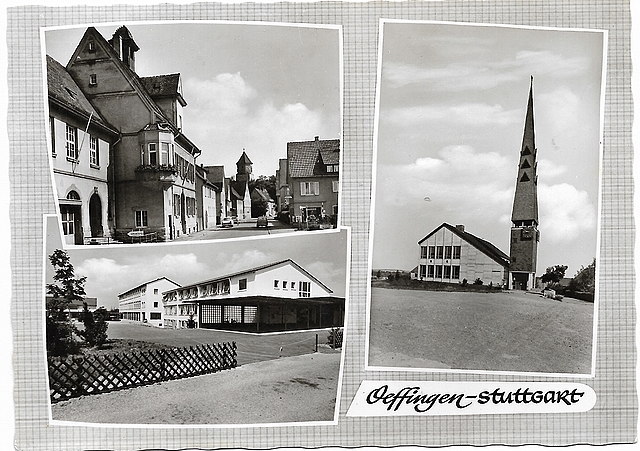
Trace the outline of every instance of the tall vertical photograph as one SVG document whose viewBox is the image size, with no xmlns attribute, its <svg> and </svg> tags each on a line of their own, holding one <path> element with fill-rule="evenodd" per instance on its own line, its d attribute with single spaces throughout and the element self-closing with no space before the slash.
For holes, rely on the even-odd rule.
<svg viewBox="0 0 640 451">
<path fill-rule="evenodd" d="M 339 221 L 342 75 L 341 30 L 336 26 L 324 26 L 218 22 L 165 22 L 103 24 L 43 29 L 42 36 L 52 175 L 66 245 L 97 245 L 221 239 L 337 228 Z"/>
<path fill-rule="evenodd" d="M 514 372 L 567 375 L 593 375 L 596 322 L 600 175 L 606 35 L 603 31 L 530 28 L 435 22 L 381 21 L 374 178 L 373 184 L 367 367 L 412 370 Z"/>
</svg>

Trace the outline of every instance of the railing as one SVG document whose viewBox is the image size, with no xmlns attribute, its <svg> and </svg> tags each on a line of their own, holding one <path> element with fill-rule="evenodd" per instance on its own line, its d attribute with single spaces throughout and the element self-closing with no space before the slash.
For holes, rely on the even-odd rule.
<svg viewBox="0 0 640 451">
<path fill-rule="evenodd" d="M 152 384 L 163 381 L 183 378 L 212 373 L 237 367 L 237 347 L 235 342 L 229 343 L 207 344 L 194 347 L 153 350 L 82 357 L 69 357 L 65 359 L 48 357 L 48 368 L 50 397 L 52 403 L 80 396 L 108 392 Z"/>
</svg>

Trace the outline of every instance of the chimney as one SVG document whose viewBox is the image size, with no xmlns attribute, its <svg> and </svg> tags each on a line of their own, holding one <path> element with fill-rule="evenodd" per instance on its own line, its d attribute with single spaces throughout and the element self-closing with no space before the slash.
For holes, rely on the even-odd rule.
<svg viewBox="0 0 640 451">
<path fill-rule="evenodd" d="M 463 225 L 456 225 L 455 228 L 461 232 L 464 232 L 465 230 L 465 226 Z"/>
<path fill-rule="evenodd" d="M 319 136 L 315 136 L 315 140 L 316 142 L 319 141 Z"/>
</svg>

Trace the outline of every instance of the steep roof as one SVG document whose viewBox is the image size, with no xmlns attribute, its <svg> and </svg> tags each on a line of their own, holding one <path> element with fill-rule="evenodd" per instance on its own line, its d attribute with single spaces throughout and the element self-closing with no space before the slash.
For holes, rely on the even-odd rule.
<svg viewBox="0 0 640 451">
<path fill-rule="evenodd" d="M 117 134 L 117 130 L 103 118 L 86 97 L 81 89 L 62 65 L 57 61 L 48 55 L 46 56 L 47 70 L 47 79 L 49 99 L 55 101 L 61 106 L 87 117 L 91 116 L 92 121 L 102 125 Z"/>
<path fill-rule="evenodd" d="M 491 243 L 470 233 L 453 226 L 447 223 L 443 223 L 426 236 L 417 243 L 420 244 L 426 240 L 442 228 L 446 228 L 467 242 L 504 267 L 509 267 L 510 257 Z"/>
<path fill-rule="evenodd" d="M 204 166 L 204 168 L 207 172 L 207 179 L 211 182 L 215 184 L 224 182 L 225 175 L 224 166 L 221 165 L 217 166 Z"/>
<path fill-rule="evenodd" d="M 236 164 L 253 164 L 247 155 L 245 151 L 244 150 L 240 158 Z"/>
<path fill-rule="evenodd" d="M 181 91 L 181 80 L 179 72 L 173 74 L 159 75 L 143 77 L 139 77 L 144 87 L 152 98 L 177 97 L 182 106 L 186 106 L 186 102 L 182 96 Z"/>
<path fill-rule="evenodd" d="M 287 143 L 287 157 L 289 168 L 289 177 L 307 177 L 315 175 L 320 175 L 313 172 L 319 157 L 326 164 L 338 164 L 340 152 L 340 139 L 321 140 L 316 137 L 314 141 L 291 142 Z"/>
<path fill-rule="evenodd" d="M 333 291 L 309 272 L 291 259 L 286 259 L 254 267 L 250 269 L 244 270 L 215 278 L 206 280 L 196 283 L 180 287 L 181 289 L 190 288 L 200 285 L 214 282 L 246 274 L 257 272 L 287 263 L 290 264 L 314 281 L 328 292 L 332 293 Z"/>
</svg>

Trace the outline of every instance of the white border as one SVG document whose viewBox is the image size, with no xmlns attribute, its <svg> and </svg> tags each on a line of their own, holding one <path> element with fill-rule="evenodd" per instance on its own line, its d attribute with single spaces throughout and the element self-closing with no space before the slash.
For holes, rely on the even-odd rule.
<svg viewBox="0 0 640 451">
<path fill-rule="evenodd" d="M 532 377 L 595 378 L 596 361 L 598 312 L 600 304 L 599 299 L 599 269 L 601 264 L 600 255 L 601 229 L 602 194 L 602 174 L 604 119 L 604 113 L 606 82 L 608 30 L 602 30 L 579 28 L 541 27 L 482 23 L 474 23 L 443 21 L 390 19 L 380 18 L 379 23 L 378 62 L 377 73 L 373 146 L 372 180 L 370 218 L 369 243 L 366 304 L 365 353 L 365 371 L 387 371 L 413 373 L 446 373 L 492 375 L 514 375 Z M 525 372 L 490 370 L 474 370 L 427 368 L 395 367 L 373 366 L 369 364 L 369 356 L 371 297 L 372 262 L 374 241 L 376 182 L 377 178 L 378 144 L 380 97 L 380 84 L 382 75 L 384 28 L 385 23 L 405 24 L 448 25 L 537 30 L 603 33 L 603 54 L 601 79 L 599 145 L 599 171 L 600 175 L 598 183 L 598 216 L 596 238 L 597 245 L 596 252 L 596 287 L 594 301 L 594 313 L 593 317 L 591 374 Z"/>
<path fill-rule="evenodd" d="M 100 22 L 40 28 L 40 42 L 43 83 L 44 104 L 45 114 L 43 118 L 45 131 L 47 131 L 47 154 L 49 163 L 51 183 L 53 187 L 53 204 L 57 209 L 59 199 L 53 168 L 52 153 L 49 124 L 49 104 L 48 93 L 46 33 L 50 31 L 73 29 L 86 29 L 87 27 L 128 26 L 171 25 L 175 24 L 192 25 L 238 25 L 284 27 L 293 28 L 311 28 L 333 30 L 338 31 L 339 85 L 339 117 L 340 129 L 339 133 L 340 149 L 338 201 L 338 216 L 335 230 L 340 228 L 342 224 L 343 196 L 344 138 L 344 65 L 343 42 L 343 26 L 336 24 L 320 24 L 273 22 L 217 20 L 151 20 Z M 245 237 L 203 239 L 198 242 L 212 242 L 253 239 L 264 235 L 250 235 Z M 291 231 L 283 232 L 268 236 L 291 236 L 301 233 L 293 229 Z M 86 245 L 66 244 L 62 243 L 64 249 L 82 247 Z M 120 246 L 125 245 L 129 246 L 136 243 L 110 243 L 105 246 Z M 318 233 L 318 231 L 307 231 L 304 233 Z M 158 243 L 143 243 L 147 245 Z M 58 220 L 61 224 L 60 214 Z"/>
<path fill-rule="evenodd" d="M 103 423 L 98 423 L 56 420 L 52 416 L 52 405 L 49 393 L 50 392 L 46 348 L 46 309 L 44 304 L 46 297 L 46 268 L 48 258 L 47 253 L 47 236 L 48 220 L 60 216 L 56 214 L 43 214 L 43 258 L 42 275 L 43 279 L 42 292 L 42 345 L 45 370 L 46 398 L 46 404 L 48 411 L 47 421 L 50 426 L 81 426 L 103 428 L 120 428 L 133 429 L 137 428 L 166 429 L 203 429 L 273 427 L 306 426 L 318 426 L 337 425 L 339 416 L 343 376 L 344 372 L 345 346 L 349 322 L 349 297 L 351 254 L 351 227 L 341 227 L 323 232 L 338 235 L 346 232 L 346 241 L 344 249 L 345 255 L 345 304 L 343 332 L 343 343 L 340 354 L 340 366 L 337 381 L 337 388 L 333 420 L 278 423 L 230 424 L 185 424 L 153 423 L 149 424 Z M 57 223 L 61 241 L 65 242 L 59 219 Z M 317 329 L 294 330 L 285 333 L 293 333 L 308 332 Z M 177 244 L 188 245 L 194 243 L 189 241 L 180 243 L 165 243 L 165 245 Z M 306 236 L 318 239 L 316 234 Z M 282 333 L 275 332 L 264 335 L 274 335 Z M 79 246 L 75 249 L 83 249 L 83 246 Z M 257 334 L 244 333 L 250 335 Z"/>
</svg>

